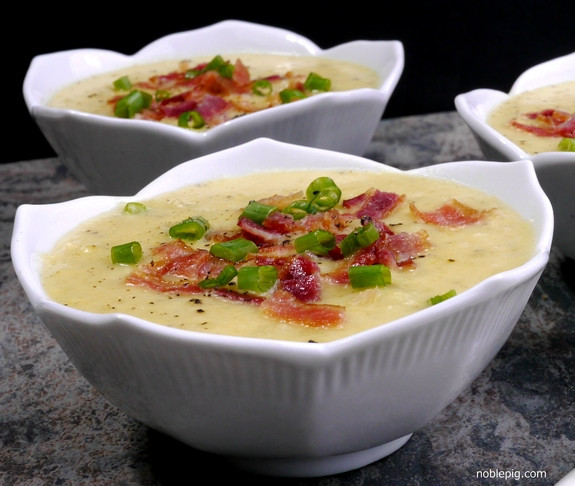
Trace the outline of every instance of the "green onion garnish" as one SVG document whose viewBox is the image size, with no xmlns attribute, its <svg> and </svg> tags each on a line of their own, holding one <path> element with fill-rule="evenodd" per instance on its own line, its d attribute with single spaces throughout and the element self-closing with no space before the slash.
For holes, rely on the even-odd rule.
<svg viewBox="0 0 575 486">
<path fill-rule="evenodd" d="M 240 268 L 238 272 L 238 289 L 243 290 L 257 292 L 265 292 L 272 288 L 276 281 L 278 276 L 277 269 L 272 265 L 263 265 L 261 266 L 245 266 Z"/>
<path fill-rule="evenodd" d="M 299 220 L 311 213 L 313 211 L 310 207 L 309 201 L 305 200 L 298 200 L 291 203 L 280 211 L 283 213 L 288 214 L 292 216 L 294 220 Z"/>
<path fill-rule="evenodd" d="M 197 111 L 193 110 L 194 111 L 188 111 L 184 112 L 179 116 L 178 121 L 178 126 L 184 128 L 191 128 L 198 129 L 204 127 L 205 123 L 204 119 Z"/>
<path fill-rule="evenodd" d="M 250 253 L 257 253 L 258 249 L 257 245 L 252 241 L 242 238 L 237 238 L 237 239 L 215 244 L 210 248 L 210 253 L 215 256 L 232 262 L 238 262 L 242 260 Z"/>
<path fill-rule="evenodd" d="M 225 64 L 225 62 L 222 56 L 221 55 L 217 55 L 203 68 L 203 72 L 204 72 L 212 70 L 218 70 L 221 66 Z"/>
<path fill-rule="evenodd" d="M 351 286 L 355 289 L 364 288 L 370 288 L 378 286 L 385 286 L 391 284 L 391 273 L 389 268 L 382 264 L 375 264 L 373 265 L 363 265 L 351 266 L 348 270 L 348 274 Z"/>
<path fill-rule="evenodd" d="M 234 67 L 231 63 L 226 63 L 220 66 L 219 66 L 217 70 L 220 75 L 224 78 L 231 79 L 233 76 L 234 71 Z"/>
<path fill-rule="evenodd" d="M 234 66 L 229 62 L 224 60 L 221 55 L 217 55 L 201 69 L 191 69 L 185 72 L 185 78 L 193 78 L 208 71 L 217 71 L 222 77 L 227 78 L 232 78 L 234 70 Z"/>
<path fill-rule="evenodd" d="M 335 236 L 330 232 L 322 229 L 318 229 L 294 239 L 295 250 L 299 253 L 307 251 L 317 255 L 325 255 L 335 248 L 336 241 Z"/>
<path fill-rule="evenodd" d="M 152 101 L 152 95 L 142 91 L 134 90 L 125 97 L 119 100 L 116 105 L 115 112 L 114 111 L 116 117 L 125 118 L 133 118 L 136 114 L 150 106 Z"/>
<path fill-rule="evenodd" d="M 269 80 L 257 80 L 253 82 L 252 89 L 252 93 L 258 96 L 265 96 L 271 94 L 273 89 L 272 84 Z"/>
<path fill-rule="evenodd" d="M 341 191 L 332 179 L 326 176 L 317 178 L 310 184 L 306 190 L 306 197 L 309 201 L 311 209 L 309 212 L 324 212 L 336 206 L 340 199 L 341 195 Z"/>
<path fill-rule="evenodd" d="M 114 89 L 117 90 L 129 90 L 132 88 L 132 84 L 128 76 L 124 76 L 117 79 L 113 82 Z"/>
<path fill-rule="evenodd" d="M 156 101 L 161 101 L 166 99 L 170 97 L 170 92 L 167 90 L 162 90 L 160 89 L 155 91 L 154 97 Z"/>
<path fill-rule="evenodd" d="M 124 212 L 132 214 L 135 214 L 143 212 L 147 210 L 146 206 L 143 204 L 139 202 L 128 202 L 124 207 Z"/>
<path fill-rule="evenodd" d="M 452 289 L 447 292 L 443 294 L 434 296 L 429 299 L 429 303 L 432 305 L 435 305 L 448 299 L 455 296 L 457 292 L 453 289 Z"/>
<path fill-rule="evenodd" d="M 367 224 L 347 235 L 339 244 L 339 246 L 343 256 L 347 256 L 352 254 L 362 248 L 364 248 L 375 242 L 380 236 L 378 231 L 372 222 Z"/>
<path fill-rule="evenodd" d="M 558 143 L 558 148 L 560 151 L 564 151 L 575 152 L 575 138 L 564 138 Z"/>
<path fill-rule="evenodd" d="M 289 103 L 298 100 L 306 98 L 306 95 L 302 91 L 294 89 L 285 89 L 279 92 L 279 96 L 282 103 Z"/>
<path fill-rule="evenodd" d="M 169 234 L 171 237 L 186 240 L 197 241 L 202 237 L 209 228 L 209 224 L 207 220 L 200 216 L 189 218 L 169 228 Z"/>
<path fill-rule="evenodd" d="M 329 91 L 331 88 L 331 83 L 330 79 L 321 77 L 321 76 L 315 73 L 311 72 L 308 76 L 304 84 L 305 89 L 309 91 Z"/>
<path fill-rule="evenodd" d="M 241 216 L 245 217 L 259 224 L 260 224 L 272 213 L 278 209 L 275 206 L 267 205 L 254 201 L 251 201 L 245 208 Z"/>
<path fill-rule="evenodd" d="M 185 78 L 191 79 L 196 77 L 204 71 L 197 69 L 188 69 L 185 74 Z"/>
<path fill-rule="evenodd" d="M 207 278 L 199 283 L 199 287 L 206 289 L 219 287 L 224 286 L 231 282 L 232 279 L 238 274 L 238 270 L 232 265 L 226 265 L 217 277 L 213 278 Z"/>
<path fill-rule="evenodd" d="M 134 264 L 139 262 L 142 256 L 142 248 L 139 242 L 135 241 L 123 244 L 114 246 L 111 249 L 111 259 L 113 263 L 118 264 Z"/>
</svg>

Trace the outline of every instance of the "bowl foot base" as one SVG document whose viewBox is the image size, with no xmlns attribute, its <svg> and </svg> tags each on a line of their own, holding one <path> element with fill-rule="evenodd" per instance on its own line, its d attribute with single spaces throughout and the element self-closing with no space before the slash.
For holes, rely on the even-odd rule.
<svg viewBox="0 0 575 486">
<path fill-rule="evenodd" d="M 401 448 L 410 438 L 412 433 L 395 440 L 373 448 L 335 456 L 308 458 L 261 458 L 257 459 L 247 458 L 227 458 L 231 463 L 239 468 L 253 473 L 271 476 L 286 477 L 317 477 L 338 474 L 365 466 L 389 455 Z"/>
</svg>

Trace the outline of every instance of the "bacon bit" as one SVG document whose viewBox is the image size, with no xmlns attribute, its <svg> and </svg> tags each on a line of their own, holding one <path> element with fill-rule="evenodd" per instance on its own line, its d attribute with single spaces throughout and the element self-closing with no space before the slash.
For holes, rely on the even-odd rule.
<svg viewBox="0 0 575 486">
<path fill-rule="evenodd" d="M 413 266 L 416 258 L 423 255 L 430 247 L 429 236 L 427 232 L 423 230 L 417 233 L 408 233 L 404 232 L 387 236 L 383 243 L 384 249 L 390 251 L 393 256 L 393 261 L 386 265 L 400 267 Z"/>
<path fill-rule="evenodd" d="M 332 209 L 327 211 L 309 215 L 299 221 L 300 225 L 300 231 L 313 231 L 317 229 L 322 229 L 330 232 L 336 235 L 341 232 L 357 219 L 353 214 L 347 213 L 342 213 L 336 209 Z"/>
<path fill-rule="evenodd" d="M 461 226 L 478 222 L 491 210 L 476 210 L 452 198 L 450 202 L 433 211 L 425 212 L 418 210 L 414 203 L 410 203 L 410 211 L 415 216 L 426 223 L 444 226 Z"/>
<path fill-rule="evenodd" d="M 273 265 L 278 271 L 279 288 L 288 292 L 302 302 L 313 302 L 321 299 L 321 274 L 319 265 L 308 256 L 293 254 L 293 246 L 288 246 L 289 254 L 284 247 L 272 247 L 269 252 L 265 250 L 259 252 L 253 258 L 257 265 Z"/>
<path fill-rule="evenodd" d="M 575 115 L 561 110 L 547 109 L 541 111 L 524 114 L 525 117 L 535 122 L 534 126 L 522 123 L 516 120 L 511 121 L 512 126 L 539 136 L 543 136 L 564 137 L 571 138 L 575 137 Z"/>
<path fill-rule="evenodd" d="M 263 301 L 261 297 L 224 288 L 211 289 L 207 291 L 199 287 L 198 283 L 205 278 L 212 272 L 217 274 L 222 270 L 226 263 L 213 256 L 206 250 L 189 247 L 186 243 L 179 239 L 158 246 L 153 251 L 154 260 L 147 264 L 141 265 L 127 277 L 126 283 L 137 286 L 147 287 L 155 291 L 188 294 L 216 295 L 228 300 L 246 302 L 259 305 Z"/>
<path fill-rule="evenodd" d="M 300 230 L 301 225 L 293 219 L 291 215 L 284 213 L 280 211 L 275 211 L 270 214 L 267 217 L 262 223 L 262 227 L 267 229 L 275 233 L 279 233 L 285 235 Z"/>
<path fill-rule="evenodd" d="M 250 219 L 242 216 L 238 220 L 238 226 L 242 231 L 243 237 L 250 240 L 259 245 L 275 245 L 281 243 L 281 241 L 285 239 L 285 232 L 266 228 Z"/>
<path fill-rule="evenodd" d="M 240 59 L 237 59 L 235 63 L 234 68 L 232 79 L 236 86 L 247 86 L 251 80 L 249 71 Z"/>
<path fill-rule="evenodd" d="M 353 212 L 358 217 L 369 217 L 373 220 L 379 220 L 390 214 L 400 203 L 404 201 L 405 196 L 389 192 L 385 192 L 372 188 L 364 193 L 353 198 L 342 201 L 343 207 Z"/>
<path fill-rule="evenodd" d="M 279 271 L 280 288 L 286 290 L 300 301 L 305 302 L 313 302 L 319 300 L 321 296 L 321 286 L 319 265 L 308 257 L 299 255 L 290 259 Z"/>
<path fill-rule="evenodd" d="M 206 123 L 213 125 L 222 123 L 228 119 L 226 112 L 230 105 L 230 103 L 220 97 L 211 95 L 206 95 L 197 105 L 195 109 L 202 117 Z"/>
<path fill-rule="evenodd" d="M 182 278 L 188 278 L 197 280 L 206 278 L 211 272 L 218 272 L 223 268 L 224 264 L 217 258 L 212 256 L 207 250 L 201 249 L 195 249 L 189 246 L 183 241 L 178 239 L 161 245 L 155 248 L 153 252 L 154 259 L 152 264 L 142 267 L 142 270 L 151 272 L 163 277 Z"/>
<path fill-rule="evenodd" d="M 343 260 L 339 265 L 337 269 L 325 275 L 330 282 L 340 284 L 349 284 L 348 271 L 349 267 L 355 265 L 361 265 L 384 264 L 390 268 L 401 269 L 414 268 L 416 259 L 424 254 L 430 247 L 429 236 L 426 231 L 422 230 L 416 233 L 382 234 L 378 240 L 371 245 L 360 250 L 350 258 Z"/>
<path fill-rule="evenodd" d="M 317 229 L 322 229 L 335 234 L 339 233 L 350 224 L 358 218 L 350 214 L 340 213 L 340 211 L 334 209 L 327 211 L 314 214 L 310 214 L 299 220 L 294 220 L 292 216 L 279 211 L 271 213 L 262 224 L 263 227 L 275 232 L 281 233 L 285 235 L 292 233 L 297 233 L 313 231 Z"/>
<path fill-rule="evenodd" d="M 345 308 L 341 306 L 324 304 L 303 303 L 299 301 L 290 293 L 282 290 L 278 290 L 262 303 L 260 307 L 265 315 L 287 322 L 311 327 L 322 328 L 332 328 L 340 326 L 343 323 L 345 315 Z"/>
</svg>

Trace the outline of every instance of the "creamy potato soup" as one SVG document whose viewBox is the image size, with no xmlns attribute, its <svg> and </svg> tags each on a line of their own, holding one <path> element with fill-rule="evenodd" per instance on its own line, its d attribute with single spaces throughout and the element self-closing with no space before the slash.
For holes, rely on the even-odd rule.
<svg viewBox="0 0 575 486">
<path fill-rule="evenodd" d="M 463 292 L 493 274 L 519 266 L 533 256 L 535 235 L 531 223 L 497 198 L 453 182 L 405 174 L 300 170 L 219 180 L 184 188 L 140 203 L 142 210 L 126 211 L 125 203 L 84 223 L 62 239 L 42 260 L 43 285 L 52 299 L 70 307 L 98 313 L 123 312 L 164 325 L 197 332 L 284 340 L 326 342 L 353 334 L 427 308 L 434 297 L 445 298 Z M 266 281 L 273 287 L 263 290 L 240 290 L 240 273 L 217 286 L 201 288 L 198 282 L 215 282 L 226 266 L 235 268 L 265 266 L 268 270 L 276 264 L 278 279 Z M 307 212 L 316 194 L 324 194 L 325 181 L 332 181 L 342 194 L 335 206 L 316 212 Z M 216 245 L 229 241 L 257 242 L 244 259 L 233 262 L 223 253 L 211 253 Z M 112 248 L 138 241 L 143 254 L 138 263 L 112 263 Z M 205 233 L 197 241 L 184 240 L 171 230 L 189 220 L 207 222 Z M 307 192 L 319 180 L 321 190 Z M 303 215 L 290 209 L 303 207 L 308 204 Z M 351 244 L 344 245 L 342 239 L 351 234 Z M 315 241 L 305 239 L 311 234 L 322 236 Z M 334 235 L 336 244 L 330 246 L 329 235 Z M 352 281 L 352 267 L 360 268 Z"/>
<path fill-rule="evenodd" d="M 89 78 L 66 87 L 54 95 L 48 102 L 49 106 L 82 111 L 100 115 L 145 119 L 202 130 L 240 116 L 327 91 L 342 91 L 363 88 L 378 88 L 381 81 L 378 74 L 370 68 L 358 64 L 318 57 L 252 54 L 239 54 L 223 57 L 219 55 L 191 60 L 169 61 L 135 66 Z M 149 105 L 140 108 L 134 113 L 119 109 L 120 100 L 132 96 L 132 107 L 145 100 L 135 97 L 134 92 L 147 93 Z M 180 115 L 193 111 L 200 115 L 203 123 L 183 122 Z"/>
<path fill-rule="evenodd" d="M 532 90 L 513 96 L 494 109 L 487 119 L 488 123 L 527 153 L 532 155 L 537 153 L 561 150 L 559 144 L 563 138 L 575 138 L 575 80 Z"/>
</svg>

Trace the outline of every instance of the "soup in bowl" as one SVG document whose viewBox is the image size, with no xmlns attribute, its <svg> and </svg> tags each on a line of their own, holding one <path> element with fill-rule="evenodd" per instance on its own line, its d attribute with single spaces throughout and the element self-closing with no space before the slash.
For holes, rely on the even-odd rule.
<svg viewBox="0 0 575 486">
<path fill-rule="evenodd" d="M 532 160 L 541 184 L 551 201 L 555 211 L 555 244 L 568 258 L 575 258 L 575 237 L 572 228 L 575 223 L 575 195 L 571 188 L 575 183 L 575 52 L 542 63 L 527 70 L 519 76 L 508 93 L 490 89 L 478 89 L 458 95 L 455 99 L 456 109 L 473 133 L 487 159 L 503 161 L 518 160 Z"/>
<path fill-rule="evenodd" d="M 371 139 L 403 71 L 404 59 L 403 45 L 397 40 L 355 41 L 324 49 L 298 34 L 283 29 L 240 21 L 229 20 L 199 29 L 172 34 L 157 40 L 132 55 L 98 49 L 76 49 L 37 56 L 32 61 L 24 81 L 24 97 L 30 113 L 55 151 L 76 178 L 95 194 L 120 195 L 136 191 L 178 163 L 260 137 L 267 137 L 286 142 L 362 155 Z"/>
<path fill-rule="evenodd" d="M 391 454 L 450 403 L 488 364 L 508 338 L 548 260 L 553 228 L 552 207 L 539 185 L 531 162 L 453 162 L 406 172 L 347 154 L 260 139 L 177 166 L 132 196 L 92 196 L 53 205 L 25 205 L 18 208 L 12 242 L 13 266 L 35 310 L 76 367 L 110 402 L 138 420 L 193 447 L 224 456 L 238 466 L 259 473 L 278 476 L 319 476 L 351 470 Z M 93 253 L 107 275 L 95 287 L 125 286 L 101 309 L 89 309 L 56 294 L 47 280 L 70 265 L 76 252 L 67 237 L 84 234 L 83 253 Z M 476 240 L 471 249 L 479 259 L 481 234 L 502 231 L 511 221 L 526 236 L 506 250 L 494 239 L 488 260 L 507 261 L 507 266 L 496 268 L 472 281 L 460 282 L 448 265 L 472 266 L 457 239 Z M 128 231 L 111 238 L 105 219 L 123 217 Z M 444 276 L 419 292 L 411 293 L 418 276 L 427 273 Z M 240 282 L 244 268 L 266 267 L 266 275 Z M 421 181 L 441 189 L 442 196 L 431 198 L 418 188 Z M 213 250 L 220 242 L 242 242 L 239 249 Z M 91 279 L 93 269 L 86 265 L 73 283 Z M 409 309 L 393 309 L 391 302 L 401 297 Z M 93 298 L 109 299 L 90 283 Z M 167 311 L 166 303 L 178 301 L 185 306 Z M 219 280 L 226 268 L 235 267 L 232 277 Z M 102 231 L 106 236 L 97 244 L 90 234 Z M 156 300 L 140 314 L 133 308 Z M 268 267 L 276 267 L 276 279 L 268 279 Z M 134 251 L 133 241 L 140 243 L 141 253 Z M 321 228 L 306 225 L 322 220 Z M 476 236 L 461 232 L 472 227 Z M 245 183 L 258 178 L 262 184 Z"/>
</svg>

